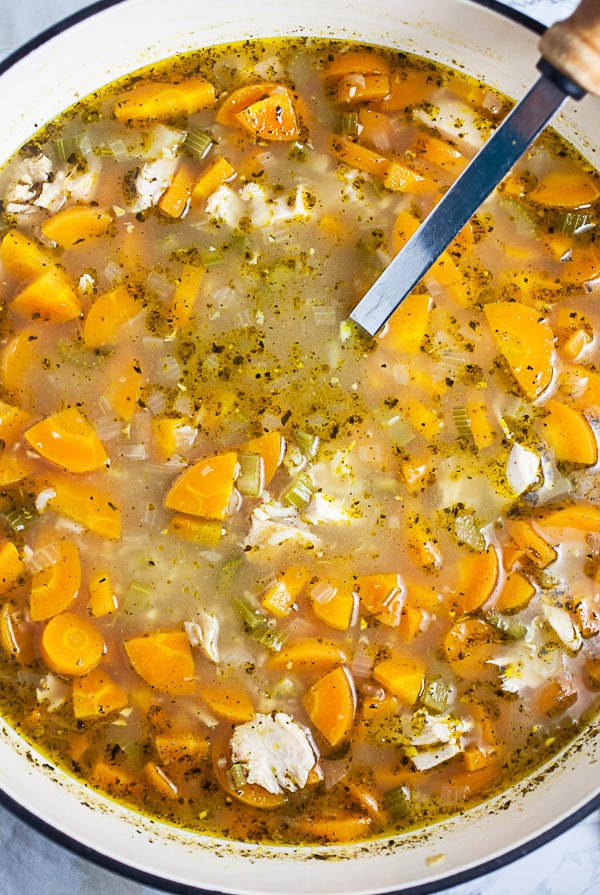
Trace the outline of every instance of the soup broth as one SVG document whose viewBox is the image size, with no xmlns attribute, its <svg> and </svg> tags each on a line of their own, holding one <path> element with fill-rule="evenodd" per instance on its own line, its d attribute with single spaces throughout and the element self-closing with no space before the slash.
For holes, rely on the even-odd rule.
<svg viewBox="0 0 600 895">
<path fill-rule="evenodd" d="M 0 516 L 0 705 L 9 722 L 54 761 L 96 789 L 163 821 L 235 840 L 299 843 L 363 840 L 425 825 L 479 803 L 545 763 L 581 730 L 597 707 L 600 684 L 600 513 L 598 484 L 599 326 L 598 174 L 553 132 L 543 135 L 372 341 L 349 322 L 347 315 L 509 110 L 509 99 L 463 75 L 406 54 L 346 43 L 290 39 L 205 49 L 138 73 L 82 101 L 30 141 L 1 171 Z"/>
</svg>

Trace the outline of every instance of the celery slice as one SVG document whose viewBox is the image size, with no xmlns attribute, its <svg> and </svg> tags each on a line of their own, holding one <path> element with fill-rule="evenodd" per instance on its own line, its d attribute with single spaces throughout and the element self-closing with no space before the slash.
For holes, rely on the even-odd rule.
<svg viewBox="0 0 600 895">
<path fill-rule="evenodd" d="M 262 492 L 264 485 L 264 460 L 257 454 L 238 454 L 238 460 L 240 468 L 240 473 L 236 481 L 236 485 L 239 492 L 243 495 L 253 497 L 259 497 Z"/>
<path fill-rule="evenodd" d="M 426 681 L 419 701 L 431 712 L 440 713 L 446 709 L 450 693 L 450 687 L 441 680 L 442 679 L 434 678 Z"/>
<path fill-rule="evenodd" d="M 198 160 L 202 160 L 209 152 L 214 142 L 212 135 L 208 132 L 201 129 L 192 129 L 187 134 L 184 141 L 184 148 L 191 156 Z"/>
<path fill-rule="evenodd" d="M 292 506 L 297 509 L 301 509 L 307 506 L 313 496 L 315 488 L 313 483 L 307 473 L 300 473 L 281 494 L 281 501 L 288 506 Z"/>
<path fill-rule="evenodd" d="M 403 786 L 397 786 L 385 793 L 385 800 L 389 814 L 392 820 L 399 820 L 405 818 L 410 812 L 410 793 L 407 787 Z"/>
</svg>

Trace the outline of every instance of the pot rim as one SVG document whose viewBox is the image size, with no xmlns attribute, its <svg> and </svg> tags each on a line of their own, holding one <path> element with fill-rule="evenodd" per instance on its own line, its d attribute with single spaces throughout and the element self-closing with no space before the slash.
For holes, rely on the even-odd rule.
<svg viewBox="0 0 600 895">
<path fill-rule="evenodd" d="M 125 863 L 78 840 L 58 827 L 44 820 L 9 795 L 0 787 L 0 805 L 18 819 L 49 840 L 64 848 L 77 857 L 91 862 L 97 866 L 136 882 L 178 895 L 221 895 L 215 890 L 178 882 Z M 561 836 L 600 808 L 600 792 L 582 805 L 535 836 L 497 856 L 437 879 L 402 888 L 401 895 L 432 895 L 479 878 L 506 867 Z M 0 62 L 0 77 L 37 49 L 76 25 L 129 0 L 97 0 L 89 5 L 61 19 L 15 49 Z M 498 0 L 466 0 L 466 2 L 498 14 L 533 33 L 541 35 L 545 30 L 545 25 L 522 12 Z"/>
</svg>

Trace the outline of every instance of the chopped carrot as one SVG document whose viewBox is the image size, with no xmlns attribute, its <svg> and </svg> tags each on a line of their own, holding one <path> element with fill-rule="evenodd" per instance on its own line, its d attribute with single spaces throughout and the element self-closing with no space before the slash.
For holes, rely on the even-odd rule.
<svg viewBox="0 0 600 895">
<path fill-rule="evenodd" d="M 96 206 L 84 205 L 75 205 L 58 212 L 46 220 L 42 225 L 42 232 L 44 236 L 62 248 L 69 248 L 89 239 L 104 236 L 109 232 L 113 225 L 113 214 L 109 211 Z"/>
<path fill-rule="evenodd" d="M 168 526 L 168 531 L 192 543 L 199 544 L 209 547 L 213 547 L 217 545 L 223 536 L 224 530 L 221 523 L 183 514 L 177 514 L 170 519 Z"/>
<path fill-rule="evenodd" d="M 120 765 L 116 763 L 111 763 L 103 761 L 97 761 L 92 768 L 90 775 L 91 783 L 105 791 L 112 792 L 117 792 L 121 794 L 129 794 L 133 792 L 140 786 L 140 782 L 134 773 Z"/>
<path fill-rule="evenodd" d="M 199 293 L 201 284 L 205 274 L 205 267 L 186 263 L 177 279 L 169 313 L 169 323 L 177 329 L 182 329 L 188 324 L 193 312 Z"/>
<path fill-rule="evenodd" d="M 284 618 L 290 615 L 293 610 L 295 602 L 295 598 L 288 588 L 284 580 L 280 578 L 268 587 L 261 600 L 262 606 L 273 615 L 279 618 Z"/>
<path fill-rule="evenodd" d="M 23 561 L 15 544 L 10 539 L 2 539 L 0 542 L 0 595 L 4 595 L 22 582 L 22 578 L 24 570 Z"/>
<path fill-rule="evenodd" d="M 537 518 L 536 522 L 541 525 L 559 529 L 570 528 L 586 532 L 593 532 L 600 533 L 600 508 L 588 503 L 573 503 L 564 507 L 548 511 Z"/>
<path fill-rule="evenodd" d="M 262 457 L 264 465 L 264 486 L 268 487 L 277 470 L 281 465 L 285 451 L 285 440 L 282 434 L 278 430 L 274 430 L 250 440 L 246 443 L 245 450 L 251 453 L 256 453 Z"/>
<path fill-rule="evenodd" d="M 59 675 L 74 676 L 82 676 L 87 674 L 98 665 L 105 649 L 104 638 L 96 626 L 84 617 L 73 612 L 64 612 L 50 619 L 45 626 L 40 641 L 40 653 L 47 666 Z"/>
<path fill-rule="evenodd" d="M 52 414 L 29 428 L 25 433 L 25 439 L 43 458 L 69 472 L 76 473 L 85 473 L 106 467 L 109 459 L 104 447 L 91 423 L 83 416 L 76 407 L 72 406 Z"/>
<path fill-rule="evenodd" d="M 375 73 L 348 73 L 340 78 L 337 84 L 336 97 L 337 101 L 351 106 L 365 102 L 370 102 L 384 99 L 390 93 L 390 81 L 388 75 Z"/>
<path fill-rule="evenodd" d="M 400 462 L 400 467 L 403 479 L 408 489 L 415 494 L 423 490 L 435 480 L 436 467 L 434 465 L 434 456 L 429 453 L 423 453 Z"/>
<path fill-rule="evenodd" d="M 544 407 L 545 414 L 541 419 L 542 431 L 547 442 L 554 452 L 555 459 L 588 466 L 596 465 L 598 458 L 598 445 L 595 433 L 582 411 L 555 399 L 550 399 Z"/>
<path fill-rule="evenodd" d="M 0 454 L 0 486 L 5 487 L 9 485 L 15 484 L 32 475 L 38 470 L 34 460 L 28 457 L 6 454 Z"/>
<path fill-rule="evenodd" d="M 177 630 L 161 631 L 163 630 L 125 640 L 124 646 L 130 662 L 135 671 L 151 686 L 163 692 L 175 695 L 189 695 L 195 692 L 195 668 L 189 640 L 185 632 Z"/>
<path fill-rule="evenodd" d="M 420 132 L 412 145 L 411 149 L 429 165 L 434 165 L 439 168 L 446 170 L 457 171 L 466 166 L 467 159 L 456 146 L 430 134 L 425 134 Z M 467 241 L 472 242 L 472 231 L 467 224 L 462 232 L 463 236 Z"/>
<path fill-rule="evenodd" d="M 424 620 L 426 617 L 422 609 L 406 605 L 402 609 L 400 620 L 398 627 L 400 637 L 403 642 L 407 642 L 413 639 L 420 633 L 423 626 Z"/>
<path fill-rule="evenodd" d="M 478 399 L 472 398 L 467 401 L 466 408 L 471 434 L 478 450 L 483 451 L 495 441 L 495 434 L 490 423 L 488 409 L 486 403 Z"/>
<path fill-rule="evenodd" d="M 404 583 L 400 575 L 392 573 L 383 573 L 374 575 L 358 577 L 355 582 L 355 588 L 360 600 L 360 604 L 369 614 L 373 615 L 383 624 L 389 627 L 395 627 L 399 625 L 406 592 Z"/>
<path fill-rule="evenodd" d="M 490 599 L 498 583 L 500 570 L 500 563 L 496 547 L 489 545 L 487 549 L 479 553 L 468 552 L 463 555 L 459 561 L 458 582 L 456 597 L 459 608 L 464 613 L 470 613 L 480 608 Z"/>
<path fill-rule="evenodd" d="M 481 770 L 489 765 L 491 761 L 495 758 L 495 750 L 483 749 L 476 745 L 468 745 L 463 754 L 463 762 L 468 772 L 473 772 Z"/>
<path fill-rule="evenodd" d="M 587 206 L 594 203 L 600 195 L 600 183 L 598 179 L 582 172 L 571 170 L 567 174 L 563 171 L 554 170 L 546 174 L 526 196 L 530 199 L 544 206 L 576 209 L 582 206 Z"/>
<path fill-rule="evenodd" d="M 279 85 L 271 82 L 263 82 L 255 84 L 245 85 L 237 89 L 227 96 L 217 111 L 216 118 L 216 122 L 232 127 L 236 126 L 238 113 L 275 92 L 279 89 Z"/>
<path fill-rule="evenodd" d="M 394 223 L 391 238 L 391 248 L 396 255 L 406 243 L 417 231 L 420 225 L 420 221 L 404 208 L 398 215 Z"/>
<path fill-rule="evenodd" d="M 64 323 L 78 318 L 82 312 L 82 302 L 63 272 L 58 267 L 50 267 L 40 275 L 15 296 L 11 303 L 10 307 L 23 316 L 58 324 Z"/>
<path fill-rule="evenodd" d="M 589 657 L 584 664 L 584 674 L 589 687 L 595 690 L 600 690 L 600 658 Z"/>
<path fill-rule="evenodd" d="M 436 82 L 437 76 L 435 72 L 423 70 L 407 70 L 398 73 L 394 73 L 390 79 L 390 94 L 378 103 L 378 108 L 390 112 L 403 110 L 426 100 L 431 96 L 431 91 Z"/>
<path fill-rule="evenodd" d="M 390 318 L 378 337 L 382 345 L 389 350 L 404 352 L 408 354 L 415 355 L 420 351 L 425 339 L 433 306 L 433 302 L 430 296 L 424 293 L 410 293 Z"/>
<path fill-rule="evenodd" d="M 144 774 L 147 780 L 158 793 L 161 797 L 172 800 L 179 798 L 179 791 L 177 785 L 168 775 L 161 766 L 151 761 L 144 766 Z"/>
<path fill-rule="evenodd" d="M 0 257 L 4 269 L 14 277 L 20 280 L 32 279 L 41 275 L 54 264 L 49 252 L 38 243 L 16 230 L 9 230 L 4 237 L 0 249 Z"/>
<path fill-rule="evenodd" d="M 540 568 L 544 568 L 552 563 L 556 559 L 557 555 L 555 550 L 541 534 L 535 529 L 531 523 L 525 520 L 515 520 L 511 526 L 511 534 L 514 541 L 528 559 Z"/>
<path fill-rule="evenodd" d="M 111 540 L 119 540 L 121 531 L 121 510 L 119 504 L 108 491 L 76 480 L 69 476 L 52 475 L 45 478 L 55 494 L 48 501 L 48 507 L 99 536 Z"/>
<path fill-rule="evenodd" d="M 160 82 L 148 83 L 134 87 L 117 98 L 114 109 L 115 117 L 123 123 L 133 124 L 156 120 L 171 120 L 188 116 L 202 110 L 213 106 L 215 102 L 215 91 L 213 85 L 201 78 L 189 77 L 178 83 L 168 82 Z"/>
<path fill-rule="evenodd" d="M 419 659 L 411 656 L 395 655 L 390 658 L 376 663 L 373 670 L 373 677 L 391 693 L 407 705 L 414 705 L 418 698 L 423 688 L 425 676 L 425 664 Z"/>
<path fill-rule="evenodd" d="M 552 379 L 554 346 L 553 335 L 549 325 L 535 309 L 518 302 L 496 302 L 484 304 L 484 312 L 499 351 L 503 354 L 515 378 L 527 397 L 533 400 L 544 391 Z"/>
<path fill-rule="evenodd" d="M 348 813 L 336 816 L 294 820 L 292 824 L 294 830 L 305 833 L 313 839 L 320 838 L 327 842 L 348 842 L 368 836 L 371 823 L 371 818 L 367 815 Z"/>
<path fill-rule="evenodd" d="M 440 414 L 420 399 L 415 397 L 411 397 L 406 399 L 403 404 L 404 415 L 414 430 L 424 438 L 429 443 L 435 441 L 444 425 L 444 422 Z"/>
<path fill-rule="evenodd" d="M 193 189 L 198 176 L 197 167 L 190 161 L 185 159 L 180 162 L 170 184 L 158 201 L 158 208 L 171 219 L 182 218 L 189 208 Z"/>
<path fill-rule="evenodd" d="M 528 603 L 535 593 L 535 588 L 527 577 L 522 573 L 518 571 L 510 571 L 507 576 L 503 587 L 495 603 L 495 607 L 501 611 L 508 611 L 524 607 Z"/>
<path fill-rule="evenodd" d="M 326 79 L 330 81 L 339 79 L 351 74 L 389 74 L 389 64 L 385 58 L 375 52 L 358 50 L 336 54 L 336 58 L 329 62 L 324 69 Z"/>
<path fill-rule="evenodd" d="M 337 135 L 332 142 L 332 149 L 335 156 L 350 168 L 357 168 L 364 172 L 372 174 L 383 180 L 388 170 L 390 163 L 389 159 L 380 153 L 351 140 Z"/>
<path fill-rule="evenodd" d="M 0 644 L 6 653 L 21 665 L 31 664 L 36 658 L 36 653 L 33 627 L 24 620 L 22 611 L 11 601 L 5 601 L 0 608 Z"/>
<path fill-rule="evenodd" d="M 30 407 L 31 399 L 31 393 L 26 387 L 28 374 L 34 369 L 36 360 L 40 361 L 37 354 L 37 342 L 39 337 L 30 330 L 22 330 L 17 334 L 11 337 L 7 342 L 1 353 L 0 360 L 0 378 L 3 386 L 9 396 L 21 404 L 25 403 Z"/>
<path fill-rule="evenodd" d="M 536 702 L 537 708 L 540 713 L 552 717 L 561 713 L 574 704 L 578 698 L 578 694 L 571 684 L 557 680 L 551 680 L 542 687 L 537 695 Z"/>
<path fill-rule="evenodd" d="M 4 450 L 19 441 L 25 425 L 30 422 L 32 416 L 28 412 L 16 406 L 12 405 L 0 400 L 0 442 L 3 446 Z"/>
<path fill-rule="evenodd" d="M 444 652 L 448 661 L 458 676 L 467 679 L 485 679 L 494 673 L 494 669 L 488 664 L 488 659 L 492 657 L 496 635 L 493 628 L 485 622 L 476 618 L 465 618 L 457 622 L 452 626 L 443 639 Z"/>
<path fill-rule="evenodd" d="M 331 745 L 335 746 L 341 742 L 349 735 L 354 719 L 356 708 L 356 695 L 353 681 L 349 671 L 345 666 L 339 666 L 318 679 L 302 698 L 302 702 L 313 724 Z"/>
<path fill-rule="evenodd" d="M 307 637 L 291 643 L 286 643 L 279 652 L 269 657 L 268 662 L 269 667 L 281 669 L 288 668 L 299 668 L 321 674 L 346 661 L 346 656 L 342 647 L 334 641 L 326 640 L 320 637 Z"/>
<path fill-rule="evenodd" d="M 255 102 L 238 112 L 235 117 L 238 124 L 256 139 L 268 141 L 291 141 L 297 139 L 300 133 L 293 99 L 291 94 L 286 88 L 281 88 L 277 91 Z"/>
<path fill-rule="evenodd" d="M 212 519 L 223 519 L 227 516 L 234 491 L 235 479 L 238 463 L 237 453 L 230 452 L 199 460 L 187 469 L 175 482 L 165 498 L 165 506 L 170 509 L 191 515 Z"/>
<path fill-rule="evenodd" d="M 201 173 L 194 185 L 191 197 L 192 206 L 198 206 L 203 205 L 207 198 L 226 182 L 233 180 L 236 175 L 236 170 L 229 160 L 222 156 L 217 156 Z"/>
<path fill-rule="evenodd" d="M 352 586 L 342 582 L 337 583 L 321 580 L 311 586 L 309 593 L 310 604 L 315 615 L 329 626 L 337 630 L 347 630 L 350 626 L 354 612 L 355 600 Z"/>
<path fill-rule="evenodd" d="M 431 189 L 431 181 L 421 173 L 396 160 L 390 162 L 383 179 L 383 186 L 390 191 L 410 193 L 411 195 Z"/>
<path fill-rule="evenodd" d="M 49 543 L 56 553 L 56 559 L 38 572 L 33 575 L 29 600 L 30 615 L 33 621 L 45 620 L 57 615 L 67 609 L 74 601 L 79 591 L 81 580 L 81 567 L 78 546 L 72 539 L 66 537 L 60 540 L 54 540 Z"/>
<path fill-rule="evenodd" d="M 581 357 L 584 353 L 593 343 L 593 337 L 589 332 L 582 328 L 580 328 L 568 336 L 562 347 L 562 352 L 569 360 L 576 360 Z"/>
<path fill-rule="evenodd" d="M 94 617 L 99 617 L 111 614 L 117 610 L 119 602 L 112 585 L 109 574 L 103 571 L 92 573 L 89 579 L 88 584 L 90 595 L 89 606 L 91 613 Z"/>
<path fill-rule="evenodd" d="M 210 740 L 191 731 L 171 732 L 163 734 L 157 734 L 154 738 L 154 745 L 161 761 L 167 765 L 189 757 L 195 760 L 208 757 L 210 750 Z"/>
<path fill-rule="evenodd" d="M 220 718 L 236 723 L 243 723 L 252 719 L 256 712 L 252 699 L 248 691 L 239 684 L 224 682 L 200 685 L 200 694 L 211 710 Z"/>
<path fill-rule="evenodd" d="M 135 317 L 141 311 L 141 306 L 138 300 L 126 286 L 118 285 L 113 289 L 99 296 L 95 300 L 85 316 L 83 327 L 83 342 L 89 348 L 101 348 L 113 346 L 116 342 L 118 330 L 122 325 Z"/>
<path fill-rule="evenodd" d="M 91 745 L 89 735 L 86 733 L 69 732 L 66 737 L 68 744 L 68 754 L 74 763 L 80 763 L 80 761 Z"/>
<path fill-rule="evenodd" d="M 410 513 L 407 522 L 407 544 L 411 552 L 416 565 L 430 572 L 441 568 L 443 561 L 438 539 L 433 528 L 427 521 L 422 514 Z"/>
<path fill-rule="evenodd" d="M 80 719 L 102 717 L 122 709 L 129 703 L 126 691 L 113 680 L 108 673 L 98 668 L 94 668 L 87 674 L 74 680 L 73 685 L 73 703 L 75 718 Z"/>
<path fill-rule="evenodd" d="M 127 357 L 124 362 L 122 358 L 118 359 L 114 367 L 114 373 L 111 379 L 111 384 L 106 394 L 108 400 L 116 413 L 125 421 L 131 421 L 135 413 L 139 409 L 146 378 L 139 362 L 135 357 Z"/>
</svg>

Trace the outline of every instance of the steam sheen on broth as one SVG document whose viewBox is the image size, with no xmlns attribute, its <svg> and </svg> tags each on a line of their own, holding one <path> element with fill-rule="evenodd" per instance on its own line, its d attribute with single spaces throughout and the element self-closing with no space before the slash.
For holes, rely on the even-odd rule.
<svg viewBox="0 0 600 895">
<path fill-rule="evenodd" d="M 289 39 L 206 49 L 136 74 L 79 103 L 30 141 L 0 172 L 2 339 L 0 343 L 0 706 L 14 727 L 52 759 L 94 788 L 163 821 L 238 840 L 297 843 L 363 840 L 429 824 L 487 799 L 546 762 L 583 728 L 597 707 L 600 684 L 600 516 L 598 474 L 599 175 L 554 133 L 546 133 L 472 220 L 374 341 L 348 323 L 348 313 L 508 111 L 509 101 L 483 84 L 406 54 L 355 44 Z"/>
</svg>

